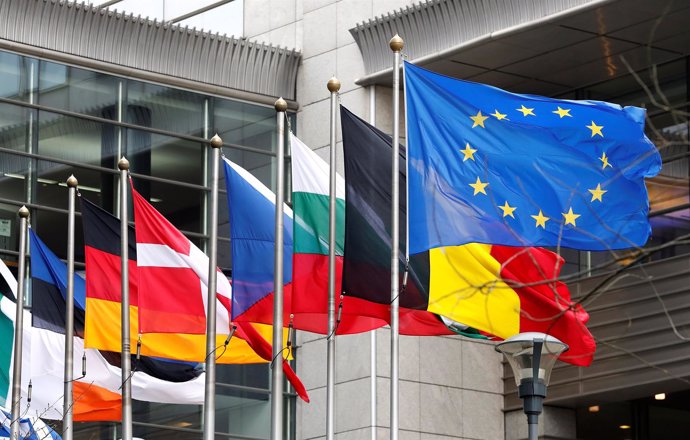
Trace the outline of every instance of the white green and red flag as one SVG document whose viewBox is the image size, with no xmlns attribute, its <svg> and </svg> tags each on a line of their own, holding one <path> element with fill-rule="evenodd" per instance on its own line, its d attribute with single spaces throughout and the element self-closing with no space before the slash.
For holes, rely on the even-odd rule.
<svg viewBox="0 0 690 440">
<path fill-rule="evenodd" d="M 295 327 L 323 334 L 327 333 L 328 311 L 329 212 L 329 165 L 312 150 L 291 133 L 292 180 L 293 188 L 293 237 L 292 310 L 296 320 Z M 345 294 L 342 298 L 342 307 L 341 318 L 337 330 L 337 334 L 350 334 L 368 331 L 387 324 L 388 311 L 385 307 Z M 341 304 L 341 285 L 344 249 L 345 183 L 341 175 L 336 175 L 336 307 Z"/>
</svg>

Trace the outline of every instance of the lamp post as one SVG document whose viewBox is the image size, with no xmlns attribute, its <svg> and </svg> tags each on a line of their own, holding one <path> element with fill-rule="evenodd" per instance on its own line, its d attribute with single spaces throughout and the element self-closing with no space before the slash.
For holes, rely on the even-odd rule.
<svg viewBox="0 0 690 440">
<path fill-rule="evenodd" d="M 552 369 L 559 355 L 568 349 L 567 345 L 556 338 L 543 333 L 533 332 L 528 332 L 516 335 L 496 345 L 496 351 L 503 353 L 508 361 L 513 371 L 519 396 L 523 401 L 523 408 L 528 420 L 528 440 L 538 440 L 538 418 L 542 411 L 544 400 Z"/>
</svg>

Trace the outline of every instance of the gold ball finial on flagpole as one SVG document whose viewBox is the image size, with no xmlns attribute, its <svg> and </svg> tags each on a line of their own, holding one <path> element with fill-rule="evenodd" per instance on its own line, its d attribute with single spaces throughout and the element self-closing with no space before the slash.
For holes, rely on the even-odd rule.
<svg viewBox="0 0 690 440">
<path fill-rule="evenodd" d="M 78 181 L 74 175 L 70 175 L 66 182 L 67 186 L 71 188 L 76 188 L 78 185 Z"/>
<path fill-rule="evenodd" d="M 390 39 L 389 45 L 392 51 L 396 52 L 400 52 L 403 48 L 404 46 L 404 42 L 402 38 L 397 34 L 395 36 Z"/>
<path fill-rule="evenodd" d="M 274 107 L 277 112 L 285 112 L 287 109 L 287 103 L 281 96 L 275 103 Z"/>
<path fill-rule="evenodd" d="M 20 218 L 28 218 L 30 213 L 28 209 L 24 205 L 19 209 L 18 214 Z"/>
<path fill-rule="evenodd" d="M 216 148 L 221 148 L 223 144 L 223 142 L 220 136 L 217 135 L 219 134 L 215 134 L 210 140 L 210 143 L 211 147 Z"/>
<path fill-rule="evenodd" d="M 339 80 L 334 76 L 328 80 L 327 87 L 327 88 L 331 93 L 335 93 L 339 91 L 341 86 L 341 84 Z"/>
<path fill-rule="evenodd" d="M 130 164 L 128 160 L 123 156 L 118 162 L 118 169 L 121 171 L 129 170 Z"/>
</svg>

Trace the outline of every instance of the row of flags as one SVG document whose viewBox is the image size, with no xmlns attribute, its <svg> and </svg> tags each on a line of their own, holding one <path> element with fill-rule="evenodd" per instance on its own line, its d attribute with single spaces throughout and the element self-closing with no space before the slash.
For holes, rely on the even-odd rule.
<svg viewBox="0 0 690 440">
<path fill-rule="evenodd" d="M 643 245 L 649 235 L 648 202 L 643 179 L 659 172 L 661 158 L 644 134 L 644 111 L 591 101 L 569 101 L 514 94 L 486 86 L 448 78 L 405 63 L 409 152 L 400 146 L 400 199 L 401 232 L 391 239 L 392 138 L 341 107 L 345 177 L 336 176 L 336 284 L 338 315 L 336 334 L 353 334 L 372 330 L 391 323 L 391 240 L 398 240 L 400 248 L 400 334 L 421 336 L 459 333 L 468 337 L 504 339 L 521 332 L 539 331 L 557 337 L 571 347 L 560 359 L 582 367 L 591 364 L 596 344 L 586 326 L 589 316 L 581 306 L 572 302 L 567 286 L 558 280 L 564 259 L 549 250 L 531 246 L 561 246 L 595 250 Z M 130 346 L 137 347 L 131 380 L 134 398 L 152 402 L 201 404 L 203 399 L 205 349 L 209 258 L 136 191 L 131 183 L 135 223 L 129 230 Z M 218 271 L 216 301 L 217 362 L 224 363 L 272 362 L 273 297 L 276 196 L 248 171 L 224 157 L 233 264 L 232 282 Z M 75 275 L 75 359 L 85 358 L 84 366 L 75 361 L 74 420 L 116 420 L 121 417 L 120 220 L 82 197 L 81 204 L 85 240 L 86 278 Z M 329 166 L 291 132 L 293 207 L 284 206 L 283 235 L 284 322 L 290 328 L 328 334 Z M 66 266 L 30 231 L 33 309 L 26 319 L 33 324 L 24 329 L 25 357 L 22 392 L 27 403 L 32 382 L 31 417 L 60 418 L 64 351 Z M 15 299 L 9 292 L 0 301 L 0 405 L 8 407 Z M 281 367 L 299 396 L 308 402 L 306 390 L 284 357 Z M 0 269 L 7 286 L 17 287 L 5 267 Z M 282 345 L 289 345 L 286 328 Z"/>
<path fill-rule="evenodd" d="M 507 338 L 520 332 L 539 331 L 552 334 L 570 345 L 571 349 L 562 359 L 576 365 L 590 365 L 596 345 L 585 325 L 589 316 L 580 306 L 572 303 L 567 286 L 557 280 L 564 260 L 546 249 L 471 244 L 434 249 L 411 256 L 406 285 L 400 296 L 400 333 L 406 335 L 447 335 L 459 332 L 465 336 Z M 390 323 L 390 286 L 391 156 L 392 142 L 390 137 L 341 106 L 346 179 L 337 177 L 336 292 L 340 293 L 337 334 L 359 333 Z M 284 206 L 284 241 L 285 317 L 297 329 L 327 334 L 328 226 L 328 165 L 295 136 L 291 134 L 293 209 Z M 225 164 L 232 248 L 235 321 L 272 323 L 273 261 L 275 196 L 250 173 L 226 159 Z M 406 187 L 405 167 L 401 166 L 400 185 Z M 400 216 L 404 219 L 406 204 L 401 200 Z M 401 255 L 401 275 L 407 265 Z M 404 247 L 405 233 L 403 228 L 400 239 Z"/>
<path fill-rule="evenodd" d="M 65 302 L 67 271 L 66 265 L 30 229 L 31 261 L 32 310 L 24 312 L 26 325 L 23 329 L 22 396 L 22 415 L 32 420 L 39 418 L 59 420 L 63 417 L 62 411 L 65 335 Z M 75 285 L 74 386 L 74 421 L 118 421 L 121 416 L 121 378 L 119 346 L 115 352 L 84 347 L 85 281 L 77 274 Z M 204 374 L 198 364 L 173 362 L 164 359 L 141 356 L 135 360 L 135 367 L 131 378 L 133 397 L 138 400 L 163 403 L 203 404 L 203 398 Z M 0 300 L 2 312 L 0 316 L 0 341 L 3 348 L 0 358 L 3 367 L 0 373 L 0 405 L 9 408 L 9 386 L 12 376 L 11 364 L 15 326 L 16 303 L 4 295 Z"/>
</svg>

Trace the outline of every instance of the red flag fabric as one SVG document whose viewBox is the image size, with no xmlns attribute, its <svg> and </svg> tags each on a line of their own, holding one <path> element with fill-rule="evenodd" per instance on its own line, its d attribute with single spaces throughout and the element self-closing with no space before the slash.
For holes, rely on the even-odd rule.
<svg viewBox="0 0 690 440">
<path fill-rule="evenodd" d="M 523 248 L 493 245 L 490 254 L 503 263 L 500 276 L 518 293 L 521 307 L 520 318 L 520 332 L 541 332 L 554 336 L 569 346 L 569 350 L 562 354 L 560 359 L 577 366 L 590 366 L 597 345 L 586 326 L 590 316 L 580 305 L 572 302 L 568 288 L 564 283 L 557 280 L 564 260 L 555 253 L 542 248 Z M 524 280 L 543 280 L 532 284 L 525 284 Z"/>
<path fill-rule="evenodd" d="M 203 334 L 206 330 L 206 303 L 209 261 L 207 256 L 193 244 L 138 193 L 132 184 L 137 248 L 137 262 L 139 278 L 139 330 L 143 333 L 166 333 Z M 217 287 L 216 298 L 217 303 L 216 330 L 219 334 L 228 334 L 232 325 L 230 318 L 232 293 L 230 283 L 220 272 L 217 277 Z M 271 360 L 271 346 L 252 325 L 247 323 L 239 329 L 238 337 L 246 341 L 255 352 L 265 360 Z M 286 362 L 282 365 L 286 372 L 286 376 L 296 390 L 304 390 L 300 397 L 308 402 L 308 397 L 302 383 Z"/>
</svg>

